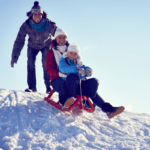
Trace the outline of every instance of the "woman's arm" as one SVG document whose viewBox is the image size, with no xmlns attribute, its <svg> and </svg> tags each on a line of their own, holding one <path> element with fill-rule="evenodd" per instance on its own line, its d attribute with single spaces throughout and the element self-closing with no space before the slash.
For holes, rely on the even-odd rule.
<svg viewBox="0 0 150 150">
<path fill-rule="evenodd" d="M 47 54 L 46 66 L 48 74 L 51 76 L 59 77 L 59 72 L 55 59 L 54 54 L 52 50 L 49 50 Z"/>
</svg>

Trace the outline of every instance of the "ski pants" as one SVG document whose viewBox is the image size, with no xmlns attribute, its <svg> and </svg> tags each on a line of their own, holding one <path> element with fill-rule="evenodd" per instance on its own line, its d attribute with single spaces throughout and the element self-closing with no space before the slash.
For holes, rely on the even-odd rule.
<svg viewBox="0 0 150 150">
<path fill-rule="evenodd" d="M 50 77 L 48 73 L 47 72 L 46 65 L 46 61 L 47 53 L 49 49 L 49 47 L 46 47 L 40 50 L 32 49 L 34 48 L 28 47 L 27 54 L 28 59 L 27 62 L 27 81 L 29 88 L 29 89 L 36 90 L 36 69 L 35 67 L 36 57 L 39 52 L 40 51 L 41 51 L 42 55 L 42 64 L 44 75 L 44 80 L 46 88 L 49 88 L 50 86 Z"/>
<path fill-rule="evenodd" d="M 51 84 L 52 84 L 53 89 L 59 93 L 59 100 L 62 105 L 64 105 L 64 104 L 68 98 L 72 97 L 76 97 L 76 95 L 81 95 L 80 91 L 81 93 L 82 90 L 82 95 L 85 95 L 90 97 L 90 98 L 94 103 L 96 105 L 101 108 L 103 107 L 101 106 L 105 103 L 103 99 L 98 95 L 97 91 L 99 83 L 98 83 L 97 79 L 93 78 L 81 81 L 81 92 L 80 90 L 80 80 L 78 75 L 72 73 L 68 75 L 66 81 L 59 77 L 54 79 Z"/>
</svg>

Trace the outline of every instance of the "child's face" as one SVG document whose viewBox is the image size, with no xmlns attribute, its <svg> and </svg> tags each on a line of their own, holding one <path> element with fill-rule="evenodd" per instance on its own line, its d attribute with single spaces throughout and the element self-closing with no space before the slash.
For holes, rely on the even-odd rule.
<svg viewBox="0 0 150 150">
<path fill-rule="evenodd" d="M 74 60 L 74 59 L 78 59 L 79 56 L 77 52 L 69 51 L 67 54 L 68 58 Z"/>
<path fill-rule="evenodd" d="M 58 35 L 56 38 L 57 43 L 60 47 L 61 46 L 65 45 L 67 37 L 64 35 Z"/>
</svg>

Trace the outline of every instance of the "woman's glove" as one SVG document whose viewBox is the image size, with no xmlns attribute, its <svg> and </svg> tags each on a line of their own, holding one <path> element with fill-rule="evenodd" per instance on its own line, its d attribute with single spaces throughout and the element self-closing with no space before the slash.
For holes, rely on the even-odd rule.
<svg viewBox="0 0 150 150">
<path fill-rule="evenodd" d="M 78 68 L 77 72 L 83 77 L 85 76 L 85 70 L 82 68 Z"/>
<path fill-rule="evenodd" d="M 92 70 L 88 68 L 85 70 L 85 75 L 88 77 L 92 75 Z"/>
</svg>

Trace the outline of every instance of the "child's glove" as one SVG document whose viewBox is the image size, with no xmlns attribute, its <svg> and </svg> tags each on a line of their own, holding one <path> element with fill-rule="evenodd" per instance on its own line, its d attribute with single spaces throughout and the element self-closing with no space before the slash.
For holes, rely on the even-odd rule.
<svg viewBox="0 0 150 150">
<path fill-rule="evenodd" d="M 85 76 L 85 70 L 82 68 L 80 68 L 76 71 L 83 77 Z"/>
<path fill-rule="evenodd" d="M 92 70 L 88 68 L 85 70 L 85 74 L 87 77 L 91 76 L 92 72 Z"/>
</svg>

